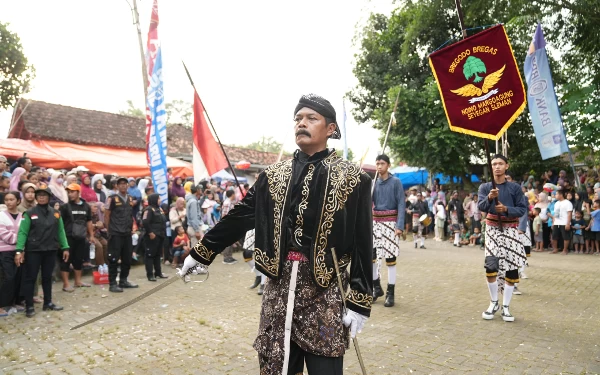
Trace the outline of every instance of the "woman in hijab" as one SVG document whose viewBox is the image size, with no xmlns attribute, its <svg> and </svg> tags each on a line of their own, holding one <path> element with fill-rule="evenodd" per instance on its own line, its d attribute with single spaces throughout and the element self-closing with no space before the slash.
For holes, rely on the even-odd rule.
<svg viewBox="0 0 600 375">
<path fill-rule="evenodd" d="M 89 204 L 93 203 L 98 202 L 98 198 L 96 194 L 96 193 L 92 187 L 92 181 L 89 175 L 85 173 L 82 177 L 81 192 L 81 198 L 87 202 Z"/>
<path fill-rule="evenodd" d="M 145 264 L 148 280 L 155 282 L 159 278 L 168 278 L 161 272 L 161 264 L 160 260 L 166 237 L 166 219 L 162 213 L 160 206 L 160 198 L 159 194 L 150 194 L 148 197 L 148 207 L 145 208 L 142 217 L 142 223 L 145 230 L 144 240 L 145 250 Z"/>
<path fill-rule="evenodd" d="M 149 181 L 149 180 L 144 178 L 140 180 L 137 187 L 138 189 L 141 193 L 142 200 L 144 200 L 148 197 L 147 196 L 145 192 L 147 185 L 148 187 Z"/>
<path fill-rule="evenodd" d="M 97 199 L 98 202 L 105 203 L 107 198 L 106 191 L 107 190 L 104 184 L 106 181 L 103 176 L 102 174 L 97 174 L 92 178 L 91 185 L 96 195 Z"/>
<path fill-rule="evenodd" d="M 166 236 L 165 240 L 163 244 L 162 253 L 163 263 L 166 265 L 170 265 L 172 261 L 172 255 L 171 251 L 172 241 L 172 231 L 171 226 L 169 220 L 169 213 L 170 215 L 169 208 L 170 210 L 169 204 L 165 202 L 161 206 L 162 214 L 164 215 L 166 222 L 165 221 L 166 227 Z"/>
<path fill-rule="evenodd" d="M 191 187 L 193 186 L 193 182 L 191 181 L 187 181 L 184 185 L 184 190 L 186 194 L 191 194 Z"/>
<path fill-rule="evenodd" d="M 171 190 L 172 191 L 173 199 L 181 198 L 185 198 L 186 193 L 183 186 L 182 187 L 183 182 L 181 177 L 176 176 L 173 181 L 173 186 Z"/>
<path fill-rule="evenodd" d="M 60 172 L 55 172 L 51 174 L 51 179 L 48 185 L 52 193 L 52 196 L 50 200 L 50 205 L 53 206 L 57 202 L 62 205 L 68 202 L 68 196 L 66 191 L 63 185 L 64 181 L 64 175 Z"/>
<path fill-rule="evenodd" d="M 19 183 L 27 179 L 27 174 L 25 169 L 20 167 L 17 167 L 12 173 L 12 175 L 10 179 L 10 185 L 9 190 L 12 191 L 19 191 Z"/>
<path fill-rule="evenodd" d="M 172 231 L 174 231 L 179 226 L 183 226 L 183 221 L 186 216 L 186 206 L 184 198 L 178 198 L 176 201 L 175 206 L 170 210 L 169 215 L 169 219 Z"/>
<path fill-rule="evenodd" d="M 63 184 L 65 188 L 66 187 L 69 186 L 69 185 L 74 183 L 77 184 L 77 176 L 72 174 L 66 177 L 66 179 Z"/>
</svg>

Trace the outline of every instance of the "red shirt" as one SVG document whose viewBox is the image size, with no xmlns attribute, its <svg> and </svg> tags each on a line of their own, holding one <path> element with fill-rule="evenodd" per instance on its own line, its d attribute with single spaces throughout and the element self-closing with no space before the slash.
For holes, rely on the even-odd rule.
<svg viewBox="0 0 600 375">
<path fill-rule="evenodd" d="M 173 247 L 180 247 L 184 245 L 188 245 L 189 243 L 189 239 L 187 235 L 185 234 L 181 235 L 178 235 L 175 239 L 173 243 Z"/>
</svg>

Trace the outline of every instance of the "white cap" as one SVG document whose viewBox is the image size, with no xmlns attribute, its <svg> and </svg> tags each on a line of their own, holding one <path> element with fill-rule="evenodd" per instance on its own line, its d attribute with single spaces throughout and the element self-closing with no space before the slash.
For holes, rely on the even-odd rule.
<svg viewBox="0 0 600 375">
<path fill-rule="evenodd" d="M 600 182 L 598 182 L 594 185 L 594 189 L 596 189 L 600 188 Z"/>
<path fill-rule="evenodd" d="M 87 172 L 90 170 L 88 169 L 87 168 L 83 166 L 79 166 L 75 168 L 75 171 Z"/>
</svg>

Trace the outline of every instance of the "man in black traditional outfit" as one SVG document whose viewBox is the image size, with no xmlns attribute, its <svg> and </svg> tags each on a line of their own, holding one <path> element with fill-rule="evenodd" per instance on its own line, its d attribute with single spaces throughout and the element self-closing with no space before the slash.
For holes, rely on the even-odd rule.
<svg viewBox="0 0 600 375">
<path fill-rule="evenodd" d="M 343 355 L 349 343 L 348 330 L 342 320 L 348 322 L 352 337 L 361 330 L 370 314 L 372 299 L 372 219 L 371 178 L 356 165 L 337 156 L 334 150 L 326 149 L 328 138 L 340 139 L 334 107 L 324 98 L 310 94 L 302 96 L 294 111 L 296 144 L 299 148 L 292 159 L 273 164 L 260 174 L 255 184 L 240 203 L 212 229 L 203 238 L 193 249 L 180 272 L 180 276 L 199 263 L 209 265 L 223 249 L 255 227 L 255 242 L 254 253 L 255 267 L 269 278 L 265 285 L 259 330 L 254 346 L 258 353 L 261 375 L 302 374 L 305 361 L 310 375 L 343 373 Z M 346 296 L 348 311 L 343 310 L 342 296 L 337 284 L 331 248 L 335 249 L 344 286 L 351 286 Z"/>
<path fill-rule="evenodd" d="M 527 211 L 527 202 L 519 184 L 506 180 L 506 172 L 509 166 L 507 157 L 498 154 L 493 157 L 491 162 L 496 188 L 492 188 L 492 182 L 485 183 L 480 186 L 478 194 L 478 207 L 480 211 L 486 213 L 485 252 L 485 267 L 491 301 L 487 310 L 482 313 L 482 318 L 488 320 L 493 319 L 494 315 L 500 308 L 498 300 L 498 292 L 503 293 L 502 316 L 504 321 L 511 322 L 516 319 L 509 313 L 509 306 L 515 286 L 519 281 L 519 269 L 526 264 L 526 254 L 518 232 L 519 220 Z"/>
</svg>

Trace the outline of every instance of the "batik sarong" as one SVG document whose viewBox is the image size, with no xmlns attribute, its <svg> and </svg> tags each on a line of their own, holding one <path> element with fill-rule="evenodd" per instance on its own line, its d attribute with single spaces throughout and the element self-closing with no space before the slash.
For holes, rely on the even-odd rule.
<svg viewBox="0 0 600 375">
<path fill-rule="evenodd" d="M 373 211 L 373 223 L 374 247 L 377 252 L 377 259 L 397 257 L 399 254 L 400 238 L 395 234 L 398 211 L 396 210 L 388 210 L 386 211 Z"/>
<path fill-rule="evenodd" d="M 506 271 L 517 270 L 526 265 L 526 255 L 518 230 L 518 226 L 519 222 L 518 218 L 502 218 L 502 232 L 500 229 L 497 215 L 488 214 L 486 218 L 485 227 L 485 257 L 496 257 L 498 260 L 498 268 L 495 272 L 485 273 L 489 277 L 497 276 L 499 290 L 503 293 Z M 520 281 L 518 280 L 507 280 L 512 283 Z"/>
<path fill-rule="evenodd" d="M 348 329 L 343 325 L 343 305 L 340 291 L 337 282 L 332 282 L 328 288 L 322 290 L 316 286 L 311 275 L 310 265 L 306 258 L 300 254 L 305 259 L 298 261 L 296 256 L 289 256 L 284 264 L 280 280 L 269 279 L 265 285 L 258 336 L 255 341 L 253 346 L 257 350 L 261 369 L 259 374 L 264 375 L 282 374 L 286 357 L 286 349 L 289 357 L 289 343 L 286 344 L 286 339 L 293 341 L 303 350 L 316 355 L 330 357 L 339 357 L 344 355 L 349 343 Z M 341 274 L 344 287 L 348 286 L 348 274 L 342 267 Z M 286 338 L 286 319 L 291 325 Z M 293 304 L 288 306 L 289 300 Z"/>
</svg>

